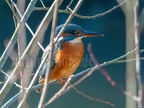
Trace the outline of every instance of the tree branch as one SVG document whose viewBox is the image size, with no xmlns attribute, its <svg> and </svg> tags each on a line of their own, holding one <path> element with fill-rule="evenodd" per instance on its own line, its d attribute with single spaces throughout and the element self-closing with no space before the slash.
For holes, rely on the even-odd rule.
<svg viewBox="0 0 144 108">
<path fill-rule="evenodd" d="M 102 13 L 97 14 L 95 15 L 89 16 L 85 16 L 75 13 L 74 16 L 82 19 L 97 19 L 95 18 L 100 17 L 108 14 L 109 13 L 110 13 L 124 4 L 126 4 L 124 3 L 128 0 L 125 0 L 119 4 L 116 6 L 115 6 L 112 8 Z M 58 12 L 60 13 L 71 14 L 71 11 L 67 10 L 69 9 L 63 10 L 59 9 Z M 46 7 L 47 8 L 36 7 L 35 10 L 38 11 L 47 10 L 50 8 Z"/>
</svg>

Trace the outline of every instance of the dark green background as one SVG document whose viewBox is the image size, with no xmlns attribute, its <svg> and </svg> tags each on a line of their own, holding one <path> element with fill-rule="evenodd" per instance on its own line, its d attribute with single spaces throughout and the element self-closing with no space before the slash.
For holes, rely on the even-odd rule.
<svg viewBox="0 0 144 108">
<path fill-rule="evenodd" d="M 126 39 L 125 20 L 125 16 L 121 8 L 119 8 L 104 16 L 89 20 L 74 17 L 71 23 L 80 24 L 84 29 L 98 32 L 103 34 L 106 36 L 96 38 L 82 39 L 85 44 L 85 57 L 87 56 L 89 58 L 87 51 L 87 44 L 90 43 L 92 44 L 92 49 L 96 58 L 98 59 L 99 63 L 103 63 L 103 62 L 111 60 L 122 55 L 126 53 Z M 99 71 L 95 71 L 92 75 L 85 80 L 79 85 L 76 87 L 80 90 L 90 96 L 113 103 L 115 106 L 115 108 L 125 108 L 125 96 L 119 89 L 112 86 L 110 84 L 103 75 Z M 67 93 L 51 104 L 48 108 L 106 108 L 112 108 L 108 105 L 100 102 L 90 100 L 76 93 L 76 91 L 72 89 Z M 5 48 L 4 43 L 5 39 L 10 39 L 15 29 L 11 11 L 6 2 L 2 0 L 0 2 L 0 40 L 1 38 L 0 47 L 0 54 L 1 56 Z M 116 5 L 118 5 L 115 0 L 85 0 L 82 5 L 77 14 L 86 15 L 93 15 L 104 12 Z M 125 67 L 126 69 L 125 63 L 121 64 L 115 64 L 104 67 L 104 68 L 115 82 L 125 90 Z M 34 32 L 45 14 L 46 11 L 34 11 L 28 20 L 28 23 Z M 31 108 L 36 108 L 39 101 L 40 95 L 35 92 L 31 92 L 29 96 L 27 101 Z M 61 85 L 52 85 L 49 89 L 47 100 L 57 91 L 58 91 Z M 64 23 L 69 14 L 59 14 L 58 21 L 57 25 Z M 45 39 L 43 44 L 44 48 L 49 43 L 49 39 L 50 29 L 48 29 L 46 33 Z M 18 93 L 18 89 L 14 86 L 11 92 L 8 96 L 5 101 L 17 93 Z M 140 49 L 144 49 L 144 32 L 142 32 L 140 39 Z M 3 70 L 7 71 L 11 66 L 11 62 L 9 59 L 3 69 Z M 65 9 L 69 2 L 69 0 L 65 0 L 61 6 L 61 9 Z M 143 69 L 144 62 L 141 62 L 141 75 L 144 80 L 144 67 Z M 45 5 L 49 7 L 53 0 L 44 0 Z M 140 14 L 144 5 L 144 1 L 140 0 L 140 5 L 139 12 Z M 88 65 L 87 67 L 82 66 L 76 71 L 79 72 L 92 66 Z M 27 30 L 27 44 L 32 37 Z M 0 72 L 0 81 L 4 81 L 4 76 Z M 38 0 L 37 6 L 42 6 Z M 76 2 L 73 2 L 72 8 L 74 7 Z M 15 103 L 11 108 L 17 107 Z M 27 5 L 29 2 L 27 0 Z M 40 57 L 42 50 L 39 56 Z"/>
</svg>

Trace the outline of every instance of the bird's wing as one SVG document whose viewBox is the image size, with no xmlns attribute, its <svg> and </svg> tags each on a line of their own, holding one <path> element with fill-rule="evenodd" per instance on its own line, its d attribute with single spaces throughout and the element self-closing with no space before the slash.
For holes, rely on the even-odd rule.
<svg viewBox="0 0 144 108">
<path fill-rule="evenodd" d="M 56 63 L 55 60 L 55 56 L 59 48 L 59 42 L 56 44 L 55 45 L 52 56 L 51 60 L 50 64 L 51 62 L 51 69 L 53 69 L 54 68 Z M 42 67 L 41 71 L 39 72 L 39 76 L 40 76 L 39 80 L 45 77 L 46 72 L 49 60 L 47 59 Z M 45 55 L 46 57 L 46 52 L 47 54 L 49 50 L 49 46 L 47 46 L 47 47 L 44 53 L 43 52 L 42 61 L 44 57 Z"/>
</svg>

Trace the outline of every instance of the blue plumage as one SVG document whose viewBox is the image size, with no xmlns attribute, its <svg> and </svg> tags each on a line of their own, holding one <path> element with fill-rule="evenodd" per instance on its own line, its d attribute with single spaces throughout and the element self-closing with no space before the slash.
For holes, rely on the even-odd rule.
<svg viewBox="0 0 144 108">
<path fill-rule="evenodd" d="M 83 31 L 83 28 L 81 26 L 74 24 L 68 24 L 65 29 L 64 32 L 64 33 L 71 34 L 73 34 L 70 32 L 74 31 L 74 32 L 78 30 Z M 55 30 L 55 35 L 57 35 L 60 31 L 64 24 L 60 24 L 62 25 L 57 26 Z"/>
<path fill-rule="evenodd" d="M 69 36 L 62 39 L 58 42 L 58 48 L 62 49 L 62 43 L 65 42 L 73 40 L 78 37 L 76 36 L 72 36 L 74 35 L 70 36 Z"/>
</svg>

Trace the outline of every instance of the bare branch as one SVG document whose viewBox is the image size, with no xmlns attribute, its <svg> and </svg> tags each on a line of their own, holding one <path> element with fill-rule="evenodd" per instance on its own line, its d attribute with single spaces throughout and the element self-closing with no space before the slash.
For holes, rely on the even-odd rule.
<svg viewBox="0 0 144 108">
<path fill-rule="evenodd" d="M 17 35 L 18 31 L 21 32 L 24 26 L 25 25 L 23 25 L 26 20 L 27 22 L 27 20 L 29 17 L 34 8 L 34 4 L 35 5 L 37 0 L 31 0 L 31 1 L 28 6 L 20 22 L 17 26 L 14 33 L 13 34 L 11 39 L 5 50 L 0 59 L 0 70 L 1 70 L 5 63 L 10 53 L 13 48 L 13 46 L 14 46 L 16 42 L 18 37 Z M 5 97 L 11 88 L 12 86 L 13 85 L 9 83 L 12 79 L 12 78 L 16 71 L 16 69 L 14 69 L 14 71 L 10 76 L 2 88 L 0 92 L 0 105 L 1 105 Z"/>
<path fill-rule="evenodd" d="M 109 13 L 110 13 L 124 4 L 126 4 L 124 3 L 128 0 L 124 0 L 124 1 L 120 3 L 116 6 L 115 6 L 112 8 L 102 13 L 97 14 L 92 16 L 85 16 L 75 13 L 74 16 L 82 19 L 97 19 L 95 18 L 100 17 L 108 14 Z M 58 12 L 60 13 L 71 14 L 71 11 L 66 10 L 68 9 L 64 10 L 59 9 Z M 48 10 L 49 8 L 48 7 L 46 8 L 36 7 L 35 10 L 37 11 Z"/>
<path fill-rule="evenodd" d="M 56 98 L 62 94 L 65 90 L 72 78 L 70 76 L 62 88 L 52 97 L 49 101 L 44 104 L 42 108 L 46 107 L 48 105 L 53 102 Z"/>
<path fill-rule="evenodd" d="M 42 5 L 44 9 L 45 7 L 45 6 L 42 0 L 40 0 L 40 1 Z"/>
<path fill-rule="evenodd" d="M 73 2 L 73 0 L 70 0 L 72 1 L 68 4 L 70 5 L 67 5 L 65 11 L 69 11 L 68 10 Z"/>
<path fill-rule="evenodd" d="M 53 42 L 55 34 L 54 35 L 57 20 L 57 11 L 59 7 L 59 2 L 62 2 L 64 0 L 58 1 L 60 0 L 57 0 L 54 5 L 55 5 L 54 8 L 53 18 L 52 25 L 51 35 L 50 40 L 51 44 L 50 48 L 51 47 L 49 52 L 46 52 L 50 54 L 49 55 L 48 59 L 51 60 L 54 46 Z M 46 68 L 46 73 L 44 83 L 44 87 L 43 88 L 41 97 L 39 103 L 38 108 L 41 108 L 45 99 L 45 97 L 47 92 L 48 82 L 47 84 L 48 80 L 49 73 L 51 70 L 51 62 L 49 61 L 47 65 L 48 65 L 47 70 Z"/>
<path fill-rule="evenodd" d="M 92 97 L 88 95 L 87 95 L 81 91 L 80 91 L 72 85 L 69 83 L 69 84 L 77 93 L 90 100 L 92 100 L 98 102 L 99 102 L 110 105 L 110 106 L 114 107 L 114 104 L 110 103 L 111 102 L 106 101 L 96 98 Z"/>
<path fill-rule="evenodd" d="M 21 90 L 20 92 L 16 94 L 13 98 L 9 99 L 2 107 L 3 108 L 7 108 L 11 106 L 18 98 L 21 94 L 22 92 Z"/>
<path fill-rule="evenodd" d="M 138 103 L 138 107 L 141 107 L 142 105 L 142 91 L 143 93 L 142 88 L 142 82 L 140 74 L 140 61 L 139 57 L 140 59 L 139 48 L 139 32 L 138 25 L 139 27 L 138 18 L 138 12 L 139 0 L 134 0 L 134 5 L 133 9 L 134 15 L 134 32 L 135 42 L 135 46 L 138 46 L 138 49 L 136 49 L 135 54 L 136 58 L 139 58 L 137 59 L 136 60 L 135 66 L 136 64 L 135 68 L 136 66 L 136 74 L 138 86 L 138 96 L 140 101 Z"/>
</svg>

